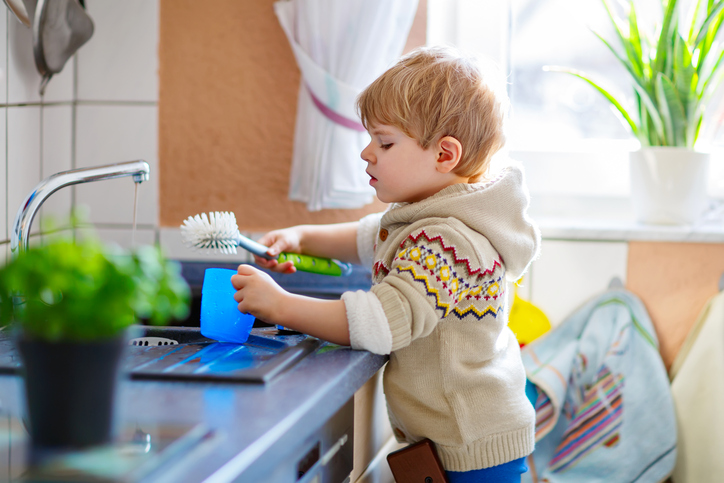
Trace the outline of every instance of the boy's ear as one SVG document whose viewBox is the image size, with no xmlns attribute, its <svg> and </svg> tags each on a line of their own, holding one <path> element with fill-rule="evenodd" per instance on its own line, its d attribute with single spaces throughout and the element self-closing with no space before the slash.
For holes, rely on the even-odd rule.
<svg viewBox="0 0 724 483">
<path fill-rule="evenodd" d="M 445 136 L 439 140 L 437 145 L 438 149 L 438 157 L 436 165 L 436 171 L 443 173 L 447 173 L 453 170 L 458 164 L 462 156 L 462 145 L 457 139 L 451 136 Z"/>
</svg>

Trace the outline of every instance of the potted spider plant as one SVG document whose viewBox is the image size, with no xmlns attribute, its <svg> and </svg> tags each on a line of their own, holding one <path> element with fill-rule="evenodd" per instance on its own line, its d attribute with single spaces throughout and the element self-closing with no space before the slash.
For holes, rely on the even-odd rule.
<svg viewBox="0 0 724 483">
<path fill-rule="evenodd" d="M 631 191 L 634 214 L 639 222 L 661 224 L 692 224 L 700 218 L 706 205 L 706 181 L 710 154 L 696 150 L 706 112 L 722 79 L 722 61 L 724 51 L 716 40 L 724 18 L 724 0 L 695 0 L 688 21 L 675 0 L 661 0 L 661 19 L 654 25 L 644 25 L 638 17 L 633 0 L 626 3 L 624 16 L 616 16 L 609 0 L 601 0 L 615 31 L 616 41 L 610 41 L 595 33 L 627 71 L 633 91 L 633 103 L 628 105 L 616 98 L 602 83 L 583 72 L 565 68 L 548 68 L 571 74 L 585 81 L 606 98 L 621 116 L 633 135 L 640 141 L 641 149 L 630 154 Z"/>
<path fill-rule="evenodd" d="M 8 325 L 21 358 L 26 398 L 26 421 L 33 446 L 40 448 L 85 447 L 111 441 L 114 394 L 119 372 L 119 360 L 128 341 L 128 329 L 141 317 L 153 324 L 162 324 L 171 318 L 183 318 L 188 311 L 189 289 L 176 263 L 165 260 L 158 247 L 144 246 L 129 252 L 103 244 L 91 237 L 82 241 L 59 239 L 24 251 L 0 269 L 0 325 Z"/>
</svg>

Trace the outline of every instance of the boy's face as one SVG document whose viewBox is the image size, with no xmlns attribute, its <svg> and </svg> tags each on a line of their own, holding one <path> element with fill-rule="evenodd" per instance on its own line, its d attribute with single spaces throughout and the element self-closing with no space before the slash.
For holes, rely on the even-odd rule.
<svg viewBox="0 0 724 483">
<path fill-rule="evenodd" d="M 399 202 L 415 202 L 427 198 L 450 184 L 447 176 L 437 170 L 437 163 L 440 153 L 437 145 L 433 145 L 427 149 L 422 149 L 417 142 L 395 127 L 386 125 L 370 126 L 369 133 L 372 140 L 360 155 L 368 163 L 366 173 L 371 177 L 370 184 L 376 191 L 378 199 L 386 203 Z"/>
</svg>

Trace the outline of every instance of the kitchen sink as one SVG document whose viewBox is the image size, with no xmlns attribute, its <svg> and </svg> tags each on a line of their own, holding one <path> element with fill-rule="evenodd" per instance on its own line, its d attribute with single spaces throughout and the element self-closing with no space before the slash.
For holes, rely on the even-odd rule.
<svg viewBox="0 0 724 483">
<path fill-rule="evenodd" d="M 204 380 L 266 383 L 324 345 L 322 341 L 296 332 L 281 330 L 271 327 L 254 328 L 245 343 L 239 344 L 218 342 L 204 337 L 196 327 L 144 327 L 145 331 L 143 337 L 151 338 L 155 341 L 167 339 L 176 342 L 163 345 L 133 345 L 129 347 L 123 365 L 125 371 L 134 379 Z"/>
<path fill-rule="evenodd" d="M 266 383 L 328 343 L 296 332 L 281 330 L 271 327 L 255 327 L 244 344 L 223 343 L 204 337 L 198 327 L 155 327 L 138 325 L 131 330 L 137 345 L 129 345 L 122 363 L 122 371 L 132 379 L 242 382 L 253 383 Z M 3 330 L 0 334 L 0 374 L 17 374 L 21 368 L 21 361 L 11 338 Z M 145 339 L 153 341 L 155 345 L 137 344 Z"/>
</svg>

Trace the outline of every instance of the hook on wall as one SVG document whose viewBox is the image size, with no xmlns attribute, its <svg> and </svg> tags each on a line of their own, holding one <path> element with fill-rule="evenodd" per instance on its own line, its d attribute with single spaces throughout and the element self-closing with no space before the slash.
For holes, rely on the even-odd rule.
<svg viewBox="0 0 724 483">
<path fill-rule="evenodd" d="M 608 289 L 621 289 L 625 287 L 624 283 L 623 282 L 620 277 L 616 276 L 613 276 L 608 285 Z"/>
</svg>

